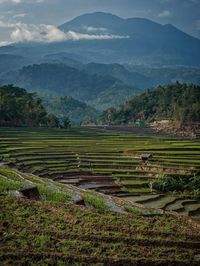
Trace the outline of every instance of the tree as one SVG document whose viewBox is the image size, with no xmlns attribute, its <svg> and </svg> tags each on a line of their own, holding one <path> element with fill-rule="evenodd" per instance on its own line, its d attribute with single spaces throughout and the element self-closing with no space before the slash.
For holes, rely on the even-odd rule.
<svg viewBox="0 0 200 266">
<path fill-rule="evenodd" d="M 70 128 L 71 126 L 71 122 L 68 117 L 65 117 L 63 121 L 63 124 L 64 128 Z"/>
<path fill-rule="evenodd" d="M 58 118 L 53 114 L 49 114 L 47 119 L 47 123 L 48 127 L 55 128 L 61 127 L 60 126 L 60 124 Z"/>
<path fill-rule="evenodd" d="M 4 86 L 0 86 L 0 125 L 23 126 L 21 125 L 38 126 L 46 124 L 47 114 L 45 109 L 42 104 L 41 99 L 39 99 L 35 93 L 29 93 L 24 89 L 10 85 L 6 85 Z"/>
<path fill-rule="evenodd" d="M 118 110 L 114 110 L 111 108 L 103 112 L 101 116 L 102 121 L 108 121 L 113 124 L 127 124 L 136 120 L 137 119 L 142 119 L 148 122 L 159 120 L 170 120 L 176 122 L 181 126 L 187 125 L 194 122 L 200 122 L 200 87 L 192 84 L 183 84 L 176 82 L 177 83 L 165 86 L 160 86 L 157 88 L 150 90 L 148 90 L 140 95 L 135 97 L 129 101 L 123 104 Z"/>
</svg>

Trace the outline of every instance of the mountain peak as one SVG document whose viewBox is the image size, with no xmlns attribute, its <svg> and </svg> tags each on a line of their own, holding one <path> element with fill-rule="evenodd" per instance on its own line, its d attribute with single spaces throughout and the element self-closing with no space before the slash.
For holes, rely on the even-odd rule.
<svg viewBox="0 0 200 266">
<path fill-rule="evenodd" d="M 117 19 L 123 20 L 122 18 L 114 14 L 106 12 L 97 11 L 97 12 L 88 13 L 78 16 L 81 17 L 85 17 L 87 16 L 92 17 L 96 16 L 94 17 L 99 17 L 103 18 L 108 17 L 106 18 L 110 17 L 109 18 L 111 17 Z"/>
<path fill-rule="evenodd" d="M 77 26 L 79 30 L 84 26 L 90 26 L 98 28 L 102 28 L 106 27 L 113 26 L 113 24 L 119 24 L 125 20 L 123 19 L 110 13 L 100 12 L 96 12 L 92 13 L 89 13 L 81 15 L 68 22 L 65 23 L 58 27 L 64 31 L 77 29 Z"/>
</svg>

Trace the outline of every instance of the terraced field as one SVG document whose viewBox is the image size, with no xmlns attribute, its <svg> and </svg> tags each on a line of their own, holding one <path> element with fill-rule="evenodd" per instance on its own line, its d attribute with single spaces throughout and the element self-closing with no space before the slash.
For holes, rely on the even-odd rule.
<svg viewBox="0 0 200 266">
<path fill-rule="evenodd" d="M 144 136 L 137 136 L 133 134 L 124 133 L 108 132 L 87 129 L 65 130 L 29 129 L 5 129 L 0 129 L 0 152 L 5 161 L 10 161 L 22 171 L 38 175 L 42 178 L 49 178 L 64 184 L 72 184 L 78 187 L 98 191 L 107 194 L 125 198 L 146 205 L 144 206 L 159 208 L 166 210 L 172 210 L 183 214 L 192 215 L 200 219 L 200 201 L 178 195 L 158 194 L 152 190 L 151 183 L 161 175 L 195 175 L 200 169 L 200 140 L 186 140 Z M 143 163 L 140 158 L 142 153 L 149 153 L 153 156 L 148 163 Z"/>
<path fill-rule="evenodd" d="M 57 266 L 68 265 L 119 265 L 123 266 L 136 265 L 154 265 L 158 266 L 177 265 L 181 266 L 188 265 L 200 265 L 200 233 L 196 224 L 185 217 L 167 213 L 155 212 L 146 213 L 146 210 L 135 208 L 134 204 L 128 206 L 125 200 L 88 190 L 84 190 L 70 185 L 64 185 L 48 179 L 44 179 L 29 173 L 23 173 L 5 166 L 0 166 L 0 235 L 1 239 L 0 246 L 0 265 L 53 265 Z M 37 186 L 41 197 L 38 201 L 20 197 L 16 190 L 28 185 Z M 82 197 L 85 203 L 85 207 L 74 201 L 74 197 Z"/>
<path fill-rule="evenodd" d="M 82 208 L 69 203 L 59 204 L 32 202 L 22 199 L 18 199 L 11 197 L 6 197 L 2 202 L 1 207 L 3 211 L 1 218 L 3 222 L 0 229 L 2 233 L 2 237 L 0 255 L 1 265 L 76 265 L 163 265 L 197 265 L 200 261 L 199 255 L 200 241 L 200 237 L 198 231 L 193 229 L 184 221 L 176 219 L 166 215 L 159 218 L 150 218 L 140 217 L 136 215 L 122 215 L 110 212 L 103 212 Z"/>
</svg>

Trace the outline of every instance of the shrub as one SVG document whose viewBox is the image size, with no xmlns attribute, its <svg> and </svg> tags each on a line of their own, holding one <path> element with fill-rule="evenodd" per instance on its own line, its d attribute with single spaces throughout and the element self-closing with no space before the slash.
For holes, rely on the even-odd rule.
<svg viewBox="0 0 200 266">
<path fill-rule="evenodd" d="M 188 191 L 193 197 L 198 198 L 200 197 L 200 176 L 195 176 L 197 175 L 191 176 L 182 176 L 164 175 L 154 182 L 153 183 L 153 188 L 157 190 L 162 192 L 181 191 L 181 192 Z"/>
</svg>

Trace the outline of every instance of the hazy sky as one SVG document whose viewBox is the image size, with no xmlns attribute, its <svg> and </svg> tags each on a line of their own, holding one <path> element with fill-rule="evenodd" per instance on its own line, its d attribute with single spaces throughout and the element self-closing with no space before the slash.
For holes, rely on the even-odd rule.
<svg viewBox="0 0 200 266">
<path fill-rule="evenodd" d="M 59 25 L 79 15 L 90 12 L 99 11 L 109 12 L 125 18 L 130 17 L 144 17 L 163 24 L 171 23 L 180 29 L 196 37 L 200 38 L 200 0 L 0 0 L 0 43 L 1 45 L 7 42 L 20 41 L 20 37 L 23 32 L 23 36 L 26 35 L 26 40 L 28 40 L 32 30 L 35 34 L 38 29 L 46 31 L 51 35 L 55 33 L 56 29 L 50 25 Z"/>
</svg>

